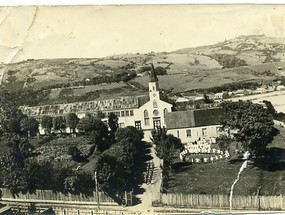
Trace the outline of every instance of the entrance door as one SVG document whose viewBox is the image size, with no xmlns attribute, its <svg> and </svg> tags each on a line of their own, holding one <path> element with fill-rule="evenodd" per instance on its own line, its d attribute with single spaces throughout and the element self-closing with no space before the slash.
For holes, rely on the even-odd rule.
<svg viewBox="0 0 285 215">
<path fill-rule="evenodd" d="M 153 118 L 153 123 L 154 129 L 159 128 L 161 128 L 161 122 L 160 117 L 156 117 L 158 118 Z"/>
</svg>

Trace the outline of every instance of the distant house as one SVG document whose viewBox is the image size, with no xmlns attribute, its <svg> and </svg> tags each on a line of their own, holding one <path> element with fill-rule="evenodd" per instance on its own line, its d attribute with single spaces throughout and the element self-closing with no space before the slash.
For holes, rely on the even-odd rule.
<svg viewBox="0 0 285 215">
<path fill-rule="evenodd" d="M 213 93 L 208 93 L 206 94 L 210 100 L 214 100 L 215 98 L 215 94 Z"/>
<path fill-rule="evenodd" d="M 281 91 L 285 90 L 285 86 L 283 85 L 278 85 L 276 88 L 277 91 Z"/>
<path fill-rule="evenodd" d="M 220 122 L 221 113 L 222 113 L 220 108 L 213 108 L 215 109 L 210 109 L 192 110 L 184 111 L 170 112 L 166 114 L 165 121 L 168 135 L 169 133 L 181 139 L 182 143 L 194 142 L 200 139 L 208 139 L 219 136 L 219 131 L 221 127 Z"/>
<path fill-rule="evenodd" d="M 148 75 L 149 73 L 147 70 L 146 72 L 138 73 L 137 72 L 137 77 L 143 77 Z"/>
<path fill-rule="evenodd" d="M 250 90 L 244 89 L 240 89 L 235 91 L 232 93 L 236 96 L 246 96 L 251 94 L 253 92 Z"/>
<path fill-rule="evenodd" d="M 276 87 L 274 86 L 268 86 L 266 90 L 266 92 L 272 92 L 276 90 Z"/>
<path fill-rule="evenodd" d="M 192 101 L 195 101 L 204 100 L 204 98 L 203 94 L 201 94 L 196 92 L 192 92 L 190 93 L 186 93 L 188 94 L 184 95 L 184 97 Z"/>
<path fill-rule="evenodd" d="M 190 100 L 184 97 L 179 97 L 178 99 L 177 97 L 176 103 L 178 103 L 189 102 Z"/>
<path fill-rule="evenodd" d="M 257 89 L 253 91 L 253 93 L 258 94 L 266 93 L 266 89 L 263 87 L 259 87 L 261 88 L 257 88 Z"/>
<path fill-rule="evenodd" d="M 218 100 L 220 100 L 228 98 L 229 96 L 228 92 L 219 92 L 221 93 L 216 93 L 215 95 L 215 99 Z"/>
</svg>

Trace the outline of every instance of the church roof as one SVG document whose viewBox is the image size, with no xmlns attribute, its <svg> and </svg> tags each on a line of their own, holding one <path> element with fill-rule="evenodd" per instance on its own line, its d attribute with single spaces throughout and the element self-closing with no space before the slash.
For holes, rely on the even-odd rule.
<svg viewBox="0 0 285 215">
<path fill-rule="evenodd" d="M 157 77 L 153 64 L 151 64 L 151 69 L 149 78 L 149 82 L 158 82 L 158 78 Z"/>
<path fill-rule="evenodd" d="M 171 112 L 167 113 L 166 118 L 165 116 L 166 128 L 168 129 L 187 128 L 205 126 L 216 125 L 220 124 L 221 110 L 220 108 L 216 108 L 212 109 L 207 109 L 193 110 L 181 111 Z"/>
</svg>

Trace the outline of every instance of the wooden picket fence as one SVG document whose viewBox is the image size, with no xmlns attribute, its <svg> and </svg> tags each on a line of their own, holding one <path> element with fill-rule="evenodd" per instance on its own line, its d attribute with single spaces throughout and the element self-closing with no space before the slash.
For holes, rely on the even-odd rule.
<svg viewBox="0 0 285 215">
<path fill-rule="evenodd" d="M 202 208 L 229 209 L 230 205 L 230 200 L 229 195 L 215 195 L 193 194 L 177 194 L 171 193 L 173 194 L 161 194 L 160 201 L 154 201 L 152 206 L 167 206 L 181 208 Z M 233 196 L 232 203 L 232 209 L 236 209 L 263 210 L 285 210 L 285 198 L 281 195 L 279 196 Z"/>
<path fill-rule="evenodd" d="M 2 188 L 1 187 L 2 197 L 3 198 L 23 199 L 36 200 L 43 200 L 64 201 L 68 201 L 89 202 L 96 202 L 97 200 L 95 191 L 91 196 L 86 196 L 81 194 L 79 195 L 68 193 L 67 194 L 59 192 L 54 192 L 50 190 L 36 190 L 36 192 L 31 194 L 27 193 L 28 194 L 23 194 L 21 193 L 14 197 L 13 197 L 11 193 L 8 189 Z M 100 202 L 116 203 L 115 202 L 112 198 L 111 198 L 102 192 L 99 192 L 99 196 Z"/>
</svg>

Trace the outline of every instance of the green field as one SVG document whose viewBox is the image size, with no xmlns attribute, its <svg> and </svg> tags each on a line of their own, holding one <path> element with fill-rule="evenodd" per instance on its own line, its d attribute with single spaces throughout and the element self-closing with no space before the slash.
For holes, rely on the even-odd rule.
<svg viewBox="0 0 285 215">
<path fill-rule="evenodd" d="M 256 70 L 261 71 L 261 69 L 255 68 L 249 67 L 243 67 L 227 69 L 197 70 L 175 74 L 167 75 L 158 77 L 160 86 L 163 89 L 168 90 L 172 90 L 173 93 L 181 92 L 194 89 L 204 89 L 230 83 L 241 81 L 254 80 L 258 81 L 263 80 L 273 79 L 274 77 L 273 75 L 267 76 L 262 75 L 257 72 L 255 72 Z M 148 77 L 138 77 L 133 80 L 147 88 L 148 85 Z"/>
<path fill-rule="evenodd" d="M 234 181 L 235 180 L 243 161 L 231 160 L 221 160 L 213 163 L 201 164 L 192 164 L 171 172 L 171 179 L 169 183 L 169 193 L 200 194 L 229 194 L 231 186 Z M 268 147 L 271 148 L 272 163 L 263 164 L 257 166 L 252 163 L 250 163 L 246 169 L 241 173 L 240 178 L 234 189 L 234 194 L 239 195 L 256 195 L 260 186 L 260 195 L 285 195 L 285 168 L 283 163 L 280 165 L 279 161 L 284 159 L 285 151 L 285 128 L 278 128 L 280 132 Z"/>
</svg>

